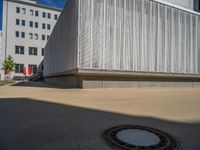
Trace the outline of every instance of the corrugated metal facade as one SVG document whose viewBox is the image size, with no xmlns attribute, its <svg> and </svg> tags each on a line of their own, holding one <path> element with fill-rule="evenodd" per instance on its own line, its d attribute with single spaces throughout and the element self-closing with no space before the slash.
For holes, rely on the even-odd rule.
<svg viewBox="0 0 200 150">
<path fill-rule="evenodd" d="M 155 2 L 147 0 L 80 0 L 79 40 L 80 60 L 79 59 L 80 68 L 89 69 L 116 70 L 134 71 L 155 72 L 178 73 L 188 73 L 195 74 L 200 73 L 200 67 L 199 69 L 200 61 L 200 16 L 186 12 Z"/>
<path fill-rule="evenodd" d="M 69 70 L 77 68 L 77 53 L 78 25 L 78 0 L 69 0 L 67 5 L 65 7 L 61 14 L 57 23 L 55 26 L 50 38 L 45 48 L 44 70 L 44 75 L 47 75 L 61 73 L 66 71 Z"/>
<path fill-rule="evenodd" d="M 64 10 L 52 34 L 52 36 L 46 47 L 47 53 L 45 56 L 45 75 L 65 71 L 74 68 L 116 71 L 127 71 L 173 73 L 200 74 L 200 16 L 194 13 L 192 13 L 149 0 L 74 0 L 69 0 L 69 1 Z M 76 19 L 78 22 L 78 26 L 76 29 Z M 80 16 L 77 19 L 76 15 Z M 76 45 L 77 47 L 78 52 L 76 51 Z M 77 59 L 73 56 L 77 56 Z M 72 8 L 72 3 L 74 4 Z M 76 42 L 76 37 L 78 38 Z"/>
</svg>

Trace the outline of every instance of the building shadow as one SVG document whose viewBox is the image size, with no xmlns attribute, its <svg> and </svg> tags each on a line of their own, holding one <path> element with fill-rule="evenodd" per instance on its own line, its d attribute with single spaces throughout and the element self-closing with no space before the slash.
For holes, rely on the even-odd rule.
<svg viewBox="0 0 200 150">
<path fill-rule="evenodd" d="M 35 88 L 33 87 L 40 88 L 51 88 L 66 89 L 64 87 L 56 84 L 51 84 L 46 82 L 40 81 L 36 82 L 28 81 L 23 82 L 25 81 L 20 81 L 22 82 L 17 82 L 17 83 L 10 85 L 13 86 L 28 87 L 30 87 Z"/>
<path fill-rule="evenodd" d="M 139 116 L 132 116 L 114 113 L 83 108 L 40 101 L 41 100 L 36 100 L 24 98 L 12 98 L 8 99 L 0 99 L 0 150 L 111 150 L 111 148 L 106 144 L 102 138 L 102 132 L 111 127 L 121 125 L 139 125 L 152 127 L 163 131 L 173 136 L 177 140 L 179 149 L 184 150 L 200 150 L 200 123 L 182 123 L 169 121 L 156 118 L 143 117 Z"/>
</svg>

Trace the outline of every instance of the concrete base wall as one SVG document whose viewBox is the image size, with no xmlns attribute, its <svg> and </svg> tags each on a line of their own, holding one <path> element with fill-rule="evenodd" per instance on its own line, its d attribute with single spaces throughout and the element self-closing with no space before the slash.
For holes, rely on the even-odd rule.
<svg viewBox="0 0 200 150">
<path fill-rule="evenodd" d="M 97 76 L 78 76 L 72 75 L 70 76 L 66 76 L 56 77 L 46 78 L 45 80 L 46 82 L 55 84 L 61 86 L 65 88 L 81 88 L 85 89 L 94 88 L 124 88 L 139 87 L 137 88 L 144 87 L 200 87 L 200 80 L 198 79 L 172 78 L 163 78 L 155 77 L 157 78 L 147 77 L 125 77 Z"/>
</svg>

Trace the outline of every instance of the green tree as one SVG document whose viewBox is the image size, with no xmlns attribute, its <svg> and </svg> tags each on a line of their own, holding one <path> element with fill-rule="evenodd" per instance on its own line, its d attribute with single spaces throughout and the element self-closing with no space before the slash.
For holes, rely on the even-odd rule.
<svg viewBox="0 0 200 150">
<path fill-rule="evenodd" d="M 3 65 L 2 70 L 7 74 L 9 74 L 13 71 L 15 71 L 15 63 L 12 57 L 9 55 L 4 61 L 2 64 Z"/>
</svg>

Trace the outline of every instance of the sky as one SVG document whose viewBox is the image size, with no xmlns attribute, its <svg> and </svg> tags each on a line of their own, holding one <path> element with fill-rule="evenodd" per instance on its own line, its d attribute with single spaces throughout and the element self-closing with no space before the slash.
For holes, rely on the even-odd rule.
<svg viewBox="0 0 200 150">
<path fill-rule="evenodd" d="M 65 3 L 67 0 L 38 0 L 38 3 L 41 4 L 54 7 L 63 8 Z M 3 0 L 0 0 L 0 31 L 2 28 L 2 8 L 3 10 L 2 6 Z"/>
</svg>

